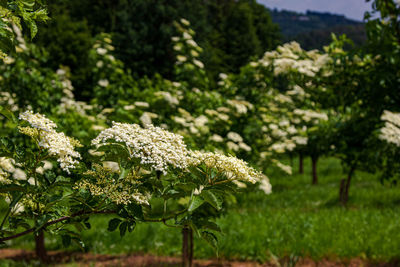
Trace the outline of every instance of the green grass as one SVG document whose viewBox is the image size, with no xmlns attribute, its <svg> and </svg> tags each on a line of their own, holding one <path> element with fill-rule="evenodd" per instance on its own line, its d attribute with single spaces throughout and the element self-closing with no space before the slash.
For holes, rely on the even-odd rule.
<svg viewBox="0 0 400 267">
<path fill-rule="evenodd" d="M 351 185 L 348 207 L 344 208 L 338 202 L 338 193 L 339 181 L 343 176 L 339 161 L 331 158 L 320 159 L 319 170 L 319 185 L 311 186 L 310 162 L 305 160 L 305 174 L 289 176 L 277 173 L 269 174 L 274 192 L 267 196 L 259 192 L 251 192 L 240 196 L 236 207 L 218 221 L 225 234 L 219 236 L 220 247 L 218 252 L 221 258 L 264 261 L 272 256 L 281 258 L 289 256 L 302 256 L 316 259 L 325 258 L 346 258 L 359 257 L 373 260 L 386 261 L 400 257 L 400 187 L 383 186 L 374 175 L 357 171 Z M 156 224 L 139 224 L 134 231 L 121 239 L 118 232 L 111 233 L 106 230 L 109 217 L 99 216 L 91 218 L 92 229 L 83 233 L 83 238 L 89 251 L 102 254 L 112 254 L 136 252 L 160 255 L 180 255 L 181 238 L 179 230 Z M 195 239 L 195 258 L 215 258 L 216 254 L 205 242 Z M 11 243 L 13 247 L 32 248 L 31 238 L 25 237 Z M 48 249 L 62 249 L 59 238 L 48 237 L 47 243 Z M 295 166 L 294 173 L 298 172 Z"/>
</svg>

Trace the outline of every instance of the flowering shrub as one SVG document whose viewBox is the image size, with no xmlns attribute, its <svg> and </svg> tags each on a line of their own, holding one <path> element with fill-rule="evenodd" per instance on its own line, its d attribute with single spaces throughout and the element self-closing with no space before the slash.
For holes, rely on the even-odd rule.
<svg viewBox="0 0 400 267">
<path fill-rule="evenodd" d="M 12 140 L 1 139 L 0 172 L 1 192 L 9 202 L 9 210 L 1 223 L 0 238 L 2 242 L 33 232 L 37 235 L 37 244 L 43 245 L 43 230 L 61 235 L 64 244 L 68 245 L 72 240 L 81 244 L 78 235 L 66 227 L 69 223 L 80 224 L 84 227 L 90 227 L 88 219 L 91 214 L 102 213 L 111 213 L 120 216 L 111 220 L 108 227 L 110 231 L 119 227 L 121 236 L 133 230 L 137 222 L 161 222 L 170 226 L 192 230 L 215 247 L 217 242 L 215 232 L 220 230 L 218 226 L 210 220 L 215 216 L 207 210 L 213 209 L 218 211 L 222 209 L 227 195 L 233 196 L 237 189 L 245 183 L 260 183 L 265 193 L 270 193 L 271 186 L 265 177 L 242 160 L 217 153 L 188 150 L 182 136 L 148 124 L 145 129 L 136 124 L 119 123 L 114 122 L 112 127 L 102 131 L 91 142 L 93 149 L 87 152 L 77 140 L 56 131 L 57 125 L 43 115 L 28 110 L 19 115 L 18 131 L 31 138 L 33 142 L 26 144 L 13 144 Z M 19 226 L 22 226 L 28 230 L 13 235 Z M 156 207 L 162 201 L 162 212 Z M 50 228 L 53 224 L 57 224 L 57 228 Z M 8 117 L 13 120 L 11 112 Z"/>
</svg>

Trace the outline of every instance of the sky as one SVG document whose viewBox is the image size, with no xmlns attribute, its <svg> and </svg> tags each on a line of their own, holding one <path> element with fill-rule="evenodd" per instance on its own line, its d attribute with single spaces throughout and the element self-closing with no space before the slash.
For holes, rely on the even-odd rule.
<svg viewBox="0 0 400 267">
<path fill-rule="evenodd" d="M 263 4 L 269 8 L 273 8 L 284 9 L 293 11 L 304 12 L 307 10 L 325 12 L 327 12 L 344 15 L 349 18 L 354 19 L 361 21 L 363 18 L 364 12 L 371 10 L 371 2 L 367 3 L 363 0 L 258 0 L 259 3 Z"/>
</svg>

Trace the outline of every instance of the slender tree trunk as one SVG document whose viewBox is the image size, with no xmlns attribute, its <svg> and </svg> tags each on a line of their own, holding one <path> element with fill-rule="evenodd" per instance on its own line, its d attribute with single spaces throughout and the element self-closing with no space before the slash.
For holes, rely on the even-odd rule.
<svg viewBox="0 0 400 267">
<path fill-rule="evenodd" d="M 45 246 L 44 234 L 43 230 L 40 230 L 39 232 L 35 234 L 35 246 L 36 256 L 43 262 L 45 262 L 47 259 L 47 254 Z"/>
<path fill-rule="evenodd" d="M 299 174 L 303 174 L 304 173 L 303 160 L 303 155 L 301 152 L 299 155 Z"/>
<path fill-rule="evenodd" d="M 193 259 L 193 233 L 192 229 L 186 227 L 182 229 L 183 242 L 182 245 L 182 266 L 185 267 L 192 267 Z"/>
<path fill-rule="evenodd" d="M 348 200 L 349 196 L 349 190 L 351 182 L 352 177 L 355 171 L 355 166 L 352 166 L 348 174 L 347 179 L 342 179 L 341 181 L 339 195 L 340 201 L 344 206 L 347 205 Z"/>
<path fill-rule="evenodd" d="M 312 162 L 312 184 L 314 185 L 318 184 L 318 179 L 317 168 L 318 156 L 313 156 L 312 158 L 311 156 Z"/>
<path fill-rule="evenodd" d="M 189 260 L 190 266 L 193 266 L 193 255 L 194 251 L 193 236 L 193 230 L 191 229 L 189 229 L 190 246 L 190 252 L 189 257 L 190 255 Z"/>
</svg>

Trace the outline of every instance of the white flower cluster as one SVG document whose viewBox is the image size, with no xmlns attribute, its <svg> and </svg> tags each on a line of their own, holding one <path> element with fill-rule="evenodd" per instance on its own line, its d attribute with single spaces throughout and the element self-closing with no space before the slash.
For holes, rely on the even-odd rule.
<svg viewBox="0 0 400 267">
<path fill-rule="evenodd" d="M 103 36 L 101 39 L 97 40 L 93 46 L 93 49 L 95 49 L 96 53 L 101 56 L 105 58 L 104 59 L 111 61 L 115 61 L 115 58 L 111 55 L 109 54 L 110 52 L 115 50 L 114 46 L 112 46 L 112 41 L 108 34 L 103 34 Z M 98 61 L 96 65 L 96 66 L 100 68 L 104 66 L 104 62 L 102 61 Z"/>
<path fill-rule="evenodd" d="M 237 100 L 233 99 L 235 100 L 227 100 L 227 103 L 236 109 L 236 112 L 240 114 L 246 114 L 248 110 L 253 108 L 253 106 L 250 102 L 242 100 Z"/>
<path fill-rule="evenodd" d="M 204 115 L 201 115 L 197 117 L 193 117 L 189 112 L 181 108 L 178 108 L 178 112 L 179 112 L 181 116 L 174 116 L 173 119 L 176 123 L 181 125 L 187 129 L 190 133 L 191 134 L 196 135 L 205 134 L 209 132 L 209 127 L 206 125 L 209 123 L 209 119 Z"/>
<path fill-rule="evenodd" d="M 232 156 L 226 156 L 218 153 L 206 152 L 194 151 L 190 151 L 190 157 L 191 165 L 195 165 L 204 164 L 209 168 L 213 168 L 227 176 L 228 179 L 232 180 L 236 180 L 253 183 L 260 181 L 262 174 L 251 167 L 248 166 L 246 162 L 242 160 Z"/>
<path fill-rule="evenodd" d="M 275 51 L 270 52 L 266 52 L 261 60 L 252 64 L 254 66 L 262 66 L 267 67 L 272 65 L 274 70 L 274 75 L 286 74 L 291 71 L 295 71 L 306 76 L 313 77 L 325 66 L 331 61 L 328 55 L 319 53 L 314 50 L 310 51 L 306 51 L 302 50 L 299 44 L 295 42 L 291 42 L 278 47 Z"/>
<path fill-rule="evenodd" d="M 9 158 L 4 157 L 0 157 L 0 183 L 8 183 L 11 181 L 7 179 L 10 175 L 11 172 L 12 174 L 15 170 L 16 169 L 13 164 L 13 160 Z"/>
<path fill-rule="evenodd" d="M 262 176 L 262 177 L 260 181 L 259 189 L 263 191 L 266 195 L 268 195 L 272 193 L 272 187 L 269 180 L 267 176 L 263 175 Z"/>
<path fill-rule="evenodd" d="M 183 137 L 154 126 L 149 124 L 145 129 L 136 124 L 117 123 L 113 121 L 113 126 L 101 132 L 92 142 L 93 145 L 106 145 L 114 140 L 118 142 L 124 143 L 129 150 L 130 157 L 140 159 L 140 163 L 144 165 L 149 165 L 151 169 L 163 172 L 165 174 L 167 171 L 169 166 L 176 168 L 185 169 L 187 166 L 187 162 L 188 152 L 183 141 Z"/>
<path fill-rule="evenodd" d="M 189 63 L 200 69 L 204 69 L 204 63 L 199 60 L 199 56 L 203 49 L 194 41 L 193 37 L 195 33 L 192 29 L 190 29 L 190 22 L 186 20 L 181 18 L 180 23 L 175 22 L 175 25 L 178 31 L 180 32 L 181 36 L 176 36 L 172 37 L 172 41 L 174 44 L 173 48 L 176 53 L 177 51 L 177 60 L 176 64 L 179 65 Z"/>
<path fill-rule="evenodd" d="M 139 119 L 142 123 L 144 127 L 147 127 L 147 125 L 151 125 L 152 123 L 152 119 L 154 119 L 158 118 L 158 115 L 156 113 L 148 112 L 144 112 L 140 117 Z"/>
<path fill-rule="evenodd" d="M 113 170 L 107 167 L 103 167 L 100 165 L 95 164 L 94 167 L 95 170 L 88 170 L 85 174 L 92 177 L 94 179 L 83 180 L 74 186 L 74 189 L 84 189 L 90 191 L 91 194 L 95 196 L 100 196 L 107 197 L 111 201 L 117 204 L 128 204 L 134 202 L 141 204 L 149 204 L 150 195 L 141 193 L 136 187 L 137 183 L 128 181 L 130 179 L 119 180 L 117 181 L 113 179 L 114 174 L 119 172 L 119 170 Z"/>
<path fill-rule="evenodd" d="M 290 175 L 292 175 L 292 167 L 284 164 L 279 161 L 275 159 L 273 159 L 272 162 L 279 168 L 286 173 Z"/>
<path fill-rule="evenodd" d="M 159 96 L 164 97 L 162 98 L 172 106 L 180 105 L 179 104 L 179 99 L 175 96 L 173 96 L 170 92 L 164 91 L 159 91 L 154 93 L 155 96 Z"/>
<path fill-rule="evenodd" d="M 19 109 L 17 103 L 16 104 L 16 99 L 17 97 L 15 93 L 11 94 L 8 92 L 0 92 L 0 105 L 2 106 L 6 106 L 10 109 L 9 110 L 14 112 L 18 110 Z"/>
<path fill-rule="evenodd" d="M 38 113 L 34 113 L 31 111 L 24 111 L 26 112 L 19 114 L 19 119 L 22 120 L 27 121 L 32 127 L 45 132 L 53 132 L 57 126 L 54 122 L 47 118 L 43 115 Z"/>
<path fill-rule="evenodd" d="M 391 143 L 399 147 L 400 147 L 400 113 L 396 113 L 385 110 L 382 116 L 381 115 L 381 120 L 385 121 L 385 125 L 382 129 L 381 127 L 379 138 L 389 143 Z"/>
<path fill-rule="evenodd" d="M 20 128 L 21 132 L 30 136 L 38 140 L 38 145 L 42 148 L 47 149 L 50 156 L 56 157 L 58 162 L 60 163 L 60 167 L 68 173 L 70 172 L 70 169 L 74 168 L 79 163 L 77 159 L 81 158 L 80 154 L 74 150 L 74 147 L 79 146 L 79 142 L 70 138 L 66 136 L 61 132 L 56 132 L 55 129 L 57 126 L 54 122 L 48 119 L 43 115 L 30 111 L 26 111 L 20 115 L 18 119 L 26 121 L 34 128 Z"/>
<path fill-rule="evenodd" d="M 293 112 L 294 115 L 300 116 L 303 121 L 308 122 L 312 122 L 317 123 L 320 121 L 326 121 L 329 119 L 327 114 L 323 112 L 319 112 L 311 110 L 309 110 L 295 109 Z"/>
<path fill-rule="evenodd" d="M 239 151 L 241 149 L 246 151 L 249 152 L 252 150 L 250 146 L 243 142 L 243 138 L 237 133 L 235 132 L 228 132 L 227 137 L 230 141 L 227 142 L 227 145 L 228 149 L 235 151 Z"/>
</svg>

